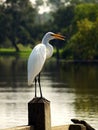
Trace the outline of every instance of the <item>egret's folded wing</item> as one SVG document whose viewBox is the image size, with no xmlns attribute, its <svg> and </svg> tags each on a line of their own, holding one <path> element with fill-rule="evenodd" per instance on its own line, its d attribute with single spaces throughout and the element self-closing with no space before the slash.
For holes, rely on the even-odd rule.
<svg viewBox="0 0 98 130">
<path fill-rule="evenodd" d="M 31 85 L 34 79 L 40 72 L 45 62 L 46 58 L 46 49 L 45 45 L 41 44 L 39 44 L 36 46 L 35 47 L 32 51 L 29 57 L 28 62 L 28 85 Z"/>
</svg>

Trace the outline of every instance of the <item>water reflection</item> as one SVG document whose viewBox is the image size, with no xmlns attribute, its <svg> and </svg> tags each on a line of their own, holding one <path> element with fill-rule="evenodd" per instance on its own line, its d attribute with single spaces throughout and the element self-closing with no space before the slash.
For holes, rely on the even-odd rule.
<svg viewBox="0 0 98 130">
<path fill-rule="evenodd" d="M 51 101 L 51 107 L 52 125 L 57 125 L 71 123 L 69 119 L 74 118 L 84 119 L 94 126 L 94 128 L 98 128 L 98 82 L 97 78 L 98 74 L 98 65 L 96 64 L 91 63 L 87 64 L 83 63 L 71 63 L 63 61 L 57 62 L 57 61 L 52 59 L 52 60 L 47 61 L 43 70 L 42 74 L 41 79 L 43 94 L 45 97 Z M 10 127 L 18 125 L 27 125 L 28 121 L 27 116 L 28 115 L 27 110 L 27 102 L 31 100 L 33 98 L 34 94 L 34 88 L 32 87 L 28 87 L 27 84 L 27 74 L 26 69 L 27 67 L 26 62 L 27 64 L 27 59 L 23 59 L 18 57 L 1 57 L 0 60 L 0 122 L 1 122 L 0 126 L 1 128 Z"/>
<path fill-rule="evenodd" d="M 24 59 L 20 59 L 16 57 L 7 57 L 5 58 L 1 58 L 0 61 L 0 73 L 1 71 L 0 75 L 1 79 L 0 77 L 0 84 L 3 86 L 9 88 L 7 87 L 11 87 L 10 86 L 14 88 L 15 87 L 21 86 L 21 87 L 27 82 L 25 67 L 26 69 L 26 61 Z"/>
</svg>

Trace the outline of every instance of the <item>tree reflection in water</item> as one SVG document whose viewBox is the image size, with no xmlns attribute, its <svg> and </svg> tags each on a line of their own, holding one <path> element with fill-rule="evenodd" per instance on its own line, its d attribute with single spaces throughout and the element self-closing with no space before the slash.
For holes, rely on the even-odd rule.
<svg viewBox="0 0 98 130">
<path fill-rule="evenodd" d="M 93 127 L 97 129 L 98 127 L 98 79 L 97 81 L 98 73 L 98 63 L 76 63 L 61 61 L 57 61 L 53 59 L 48 61 L 47 61 L 41 74 L 41 78 L 43 94 L 47 98 L 51 101 L 51 106 L 52 124 L 55 125 L 63 124 L 67 123 L 71 123 L 70 120 L 72 118 L 85 119 L 88 123 L 92 124 Z M 34 95 L 34 91 L 33 87 L 28 87 L 27 84 L 27 59 L 23 58 L 15 57 L 0 57 L 0 114 L 1 116 L 0 121 L 2 125 L 1 128 L 8 127 L 18 125 L 23 125 L 27 124 L 27 102 L 32 99 Z"/>
</svg>

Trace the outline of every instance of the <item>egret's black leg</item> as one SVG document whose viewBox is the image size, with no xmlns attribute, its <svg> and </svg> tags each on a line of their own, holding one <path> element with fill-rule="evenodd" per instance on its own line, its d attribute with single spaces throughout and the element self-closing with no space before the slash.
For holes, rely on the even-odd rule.
<svg viewBox="0 0 98 130">
<path fill-rule="evenodd" d="M 42 98 L 42 93 L 40 81 L 40 74 L 39 72 L 38 79 L 39 87 L 40 91 L 40 95 Z"/>
<path fill-rule="evenodd" d="M 37 97 L 37 92 L 36 94 L 37 90 L 37 84 L 36 86 L 37 80 L 35 76 L 35 97 Z"/>
</svg>

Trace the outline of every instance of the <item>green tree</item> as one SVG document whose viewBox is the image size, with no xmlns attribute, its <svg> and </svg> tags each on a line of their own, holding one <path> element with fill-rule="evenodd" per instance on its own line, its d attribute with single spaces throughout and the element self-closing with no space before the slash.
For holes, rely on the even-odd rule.
<svg viewBox="0 0 98 130">
<path fill-rule="evenodd" d="M 79 4 L 84 3 L 82 4 L 89 3 L 97 3 L 97 0 L 71 0 L 70 3 L 73 4 L 77 4 L 75 5 Z"/>
<path fill-rule="evenodd" d="M 55 26 L 55 30 L 57 31 L 61 31 L 62 29 L 67 27 L 71 25 L 74 17 L 74 6 L 70 6 L 64 7 L 64 6 L 60 8 L 54 13 L 53 12 L 53 16 L 54 20 L 53 23 Z"/>
<path fill-rule="evenodd" d="M 68 38 L 69 40 L 72 31 L 71 26 L 72 28 L 72 23 L 74 16 L 74 6 L 72 5 L 70 5 L 66 7 L 65 6 L 61 6 L 57 11 L 52 13 L 53 19 L 52 23 L 53 27 L 52 25 L 52 30 L 54 30 L 54 32 L 58 32 L 59 34 L 59 32 L 63 34 L 64 35 L 66 35 L 66 42 Z M 65 42 L 63 43 L 59 44 L 61 43 L 55 44 L 57 52 L 57 56 L 58 58 L 60 54 L 59 53 L 60 51 L 58 50 L 64 48 L 64 47 L 66 43 Z"/>
<path fill-rule="evenodd" d="M 88 20 L 88 19 L 84 19 L 82 20 L 77 22 L 77 26 L 78 30 L 76 34 L 74 34 L 65 48 L 63 55 L 67 52 L 67 55 L 69 51 L 70 52 L 68 57 L 73 57 L 75 59 L 90 59 L 92 60 L 98 57 L 98 51 L 97 53 L 98 47 L 98 38 L 97 36 L 98 32 L 97 28 L 98 30 L 98 21 L 97 19 L 94 23 Z"/>
<path fill-rule="evenodd" d="M 14 47 L 15 47 L 16 51 L 19 51 L 19 49 L 17 45 L 17 43 L 22 42 L 20 43 L 24 44 L 29 41 L 31 40 L 30 28 L 31 30 L 32 26 L 33 22 L 34 24 L 34 18 L 36 10 L 32 7 L 31 3 L 27 0 L 6 0 L 3 5 L 0 6 L 3 6 L 2 12 L 0 12 L 0 16 L 2 17 L 2 21 L 0 18 L 0 26 L 1 24 L 4 28 L 4 31 L 1 27 L 2 30 L 0 33 L 0 38 L 2 35 L 2 31 L 3 31 L 7 33 L 4 33 L 4 37 L 3 40 L 5 40 L 4 38 L 7 37 L 8 37 L 8 38 L 11 42 Z M 4 24 L 3 22 L 4 20 Z"/>
<path fill-rule="evenodd" d="M 75 7 L 75 15 L 74 20 L 75 22 L 81 20 L 85 18 L 87 18 L 91 21 L 95 21 L 96 19 L 97 16 L 98 18 L 98 4 L 95 4 L 92 3 L 88 4 L 80 4 Z"/>
<path fill-rule="evenodd" d="M 6 36 L 6 26 L 7 28 L 6 22 L 7 18 L 6 20 L 6 15 L 4 13 L 4 6 L 2 5 L 0 5 L 0 44 L 3 42 Z"/>
</svg>

